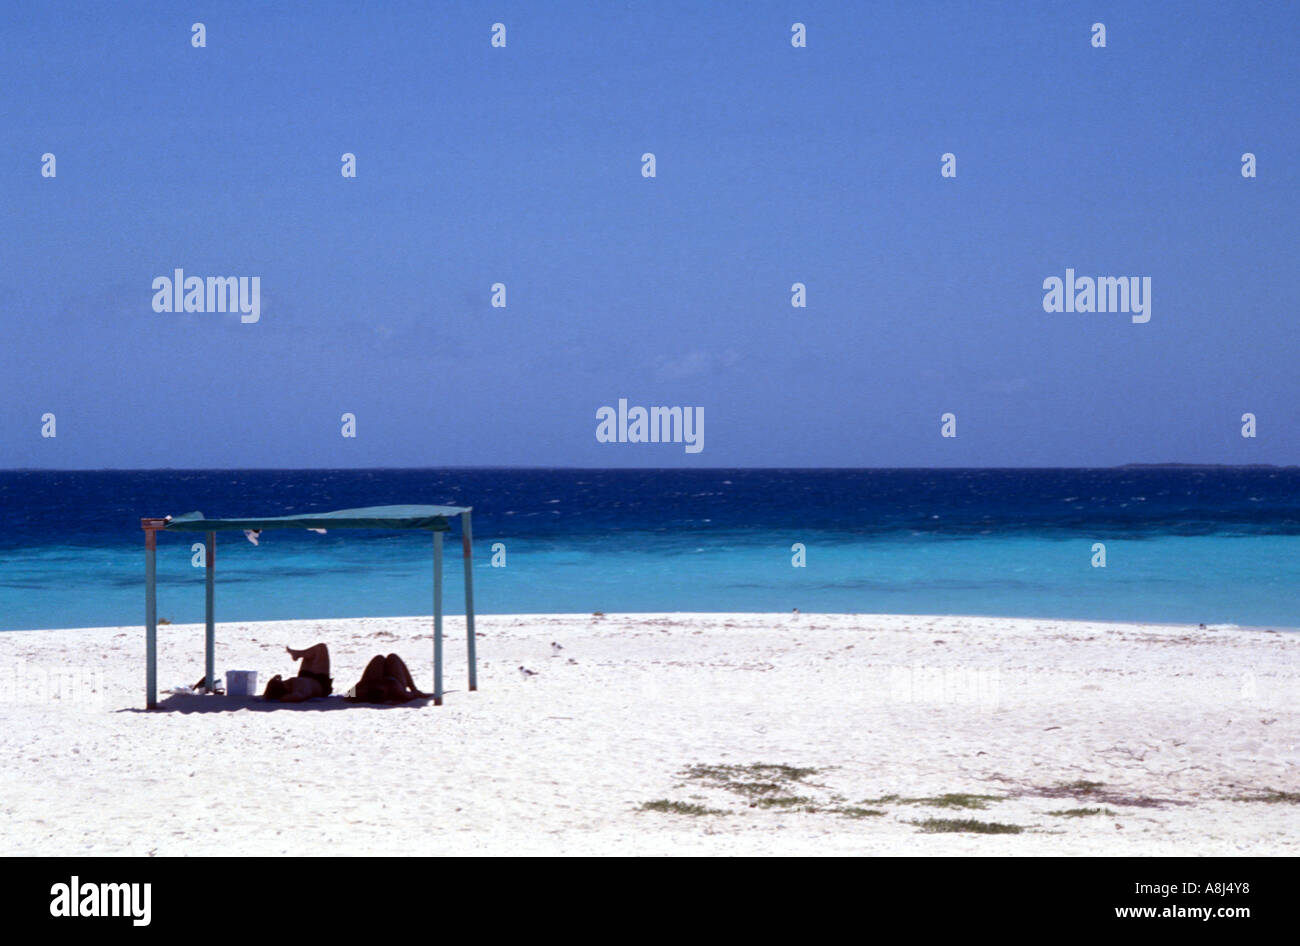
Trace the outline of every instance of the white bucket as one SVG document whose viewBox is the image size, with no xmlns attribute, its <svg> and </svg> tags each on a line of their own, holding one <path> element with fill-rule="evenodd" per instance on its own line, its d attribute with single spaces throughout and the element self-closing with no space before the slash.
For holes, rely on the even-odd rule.
<svg viewBox="0 0 1300 946">
<path fill-rule="evenodd" d="M 250 696 L 255 695 L 257 686 L 257 672 L 244 670 L 228 670 L 226 674 L 226 691 L 228 696 Z"/>
</svg>

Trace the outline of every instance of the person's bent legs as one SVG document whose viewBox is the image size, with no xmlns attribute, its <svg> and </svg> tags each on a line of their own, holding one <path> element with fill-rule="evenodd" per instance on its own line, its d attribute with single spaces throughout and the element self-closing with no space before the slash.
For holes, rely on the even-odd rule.
<svg viewBox="0 0 1300 946">
<path fill-rule="evenodd" d="M 298 673 L 314 673 L 329 676 L 330 664 L 328 649 L 324 643 L 319 643 L 303 650 L 286 649 L 294 660 L 303 660 Z"/>
</svg>

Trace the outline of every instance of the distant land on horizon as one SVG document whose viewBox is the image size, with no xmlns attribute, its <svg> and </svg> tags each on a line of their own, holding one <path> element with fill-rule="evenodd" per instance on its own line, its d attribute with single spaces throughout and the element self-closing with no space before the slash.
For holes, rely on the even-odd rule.
<svg viewBox="0 0 1300 946">
<path fill-rule="evenodd" d="M 1280 470 L 1300 468 L 1294 464 L 1289 465 L 1269 464 L 1214 464 L 1167 462 L 1165 463 L 1131 463 L 1106 468 L 1110 469 L 1257 469 L 1261 470 L 1270 469 Z"/>
</svg>

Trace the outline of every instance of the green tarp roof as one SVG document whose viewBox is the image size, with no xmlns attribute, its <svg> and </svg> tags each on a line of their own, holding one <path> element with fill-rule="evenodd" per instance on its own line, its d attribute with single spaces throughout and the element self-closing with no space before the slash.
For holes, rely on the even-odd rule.
<svg viewBox="0 0 1300 946">
<path fill-rule="evenodd" d="M 317 529 L 348 528 L 448 530 L 448 519 L 469 510 L 473 507 L 422 505 L 391 505 L 272 517 L 226 519 L 206 519 L 201 512 L 191 512 L 171 518 L 164 528 L 169 531 L 194 532 L 288 528 Z"/>
</svg>

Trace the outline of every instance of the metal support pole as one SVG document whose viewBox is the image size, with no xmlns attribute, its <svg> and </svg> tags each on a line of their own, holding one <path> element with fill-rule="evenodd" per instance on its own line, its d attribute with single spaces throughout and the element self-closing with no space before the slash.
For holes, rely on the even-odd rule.
<svg viewBox="0 0 1300 946">
<path fill-rule="evenodd" d="M 146 706 L 150 710 L 156 707 L 157 701 L 156 668 L 157 640 L 156 577 L 156 531 L 164 520 L 142 519 L 142 527 L 145 531 L 146 545 Z"/>
<path fill-rule="evenodd" d="M 206 533 L 205 566 L 206 577 L 205 600 L 206 627 L 205 646 L 205 685 L 210 693 L 215 689 L 215 641 L 214 608 L 215 550 L 215 531 Z"/>
<path fill-rule="evenodd" d="M 473 598 L 472 541 L 471 508 L 466 508 L 462 514 L 462 534 L 466 619 L 468 674 L 469 691 L 477 690 L 476 677 L 476 641 Z"/>
<path fill-rule="evenodd" d="M 433 654 L 434 658 L 434 705 L 442 705 L 442 665 L 443 661 L 442 646 L 442 573 L 443 537 L 441 531 L 435 531 L 433 535 L 434 547 L 434 572 L 433 576 L 434 612 Z"/>
</svg>

